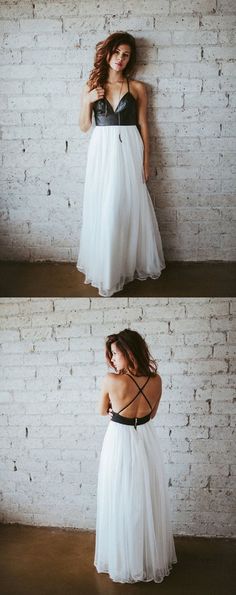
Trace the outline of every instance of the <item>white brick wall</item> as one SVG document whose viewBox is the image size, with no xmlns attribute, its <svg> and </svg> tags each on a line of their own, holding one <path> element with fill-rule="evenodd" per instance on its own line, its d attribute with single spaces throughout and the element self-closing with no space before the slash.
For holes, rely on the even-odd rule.
<svg viewBox="0 0 236 595">
<path fill-rule="evenodd" d="M 1 346 L 0 391 L 1 426 L 0 437 L 1 459 L 1 521 L 85 528 L 95 528 L 97 471 L 100 450 L 108 419 L 99 416 L 97 411 L 101 378 L 106 371 L 103 349 L 105 335 L 129 326 L 145 335 L 154 356 L 158 359 L 164 387 L 163 397 L 155 421 L 164 455 L 172 507 L 173 526 L 176 534 L 230 536 L 236 534 L 233 522 L 233 490 L 235 483 L 234 401 L 236 332 L 235 323 L 236 299 L 130 299 L 17 299 L 0 299 L 0 342 Z"/>
<path fill-rule="evenodd" d="M 1 122 L 2 150 L 1 259 L 73 261 L 77 260 L 82 210 L 83 186 L 89 132 L 86 136 L 78 130 L 79 92 L 92 65 L 95 43 L 121 27 L 135 35 L 139 50 L 139 65 L 137 77 L 147 82 L 150 96 L 149 109 L 152 154 L 149 187 L 155 206 L 164 243 L 166 258 L 170 260 L 234 260 L 236 255 L 235 235 L 233 231 L 235 216 L 235 175 L 236 129 L 233 120 L 236 105 L 235 42 L 236 9 L 234 0 L 133 0 L 129 2 L 108 0 L 98 3 L 93 0 L 75 2 L 71 0 L 15 0 L 0 0 L 1 67 Z"/>
</svg>

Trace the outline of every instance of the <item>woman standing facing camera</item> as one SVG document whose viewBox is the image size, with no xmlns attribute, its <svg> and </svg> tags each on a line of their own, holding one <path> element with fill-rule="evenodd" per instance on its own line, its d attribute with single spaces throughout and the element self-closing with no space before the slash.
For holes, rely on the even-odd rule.
<svg viewBox="0 0 236 595">
<path fill-rule="evenodd" d="M 104 41 L 97 44 L 94 67 L 83 90 L 81 103 L 80 128 L 85 132 L 91 127 L 93 112 L 95 119 L 95 126 L 89 144 L 84 192 L 83 220 L 77 268 L 85 274 L 85 283 L 89 283 L 98 288 L 100 296 L 110 296 L 122 289 L 124 284 L 136 278 L 143 280 L 149 277 L 157 279 L 165 265 L 160 234 L 151 199 L 146 184 L 149 173 L 149 149 L 147 119 L 147 94 L 143 83 L 130 78 L 136 59 L 135 39 L 125 31 L 112 34 Z"/>
<path fill-rule="evenodd" d="M 110 420 L 105 436 L 101 453 L 98 478 L 96 544 L 94 563 L 98 572 L 108 573 L 114 582 L 130 583 L 141 581 L 150 581 L 161 582 L 170 572 L 173 563 L 177 562 L 171 526 L 167 486 L 157 434 L 151 420 L 156 414 L 161 396 L 161 379 L 157 372 L 155 361 L 151 357 L 145 341 L 137 332 L 126 329 L 119 333 L 108 336 L 106 343 L 106 357 L 109 364 L 115 369 L 117 373 L 108 373 L 103 381 L 100 411 L 101 415 L 109 414 Z"/>
</svg>

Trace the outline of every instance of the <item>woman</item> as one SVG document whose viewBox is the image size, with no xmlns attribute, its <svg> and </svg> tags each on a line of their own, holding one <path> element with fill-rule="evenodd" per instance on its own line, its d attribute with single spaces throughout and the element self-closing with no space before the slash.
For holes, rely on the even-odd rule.
<svg viewBox="0 0 236 595">
<path fill-rule="evenodd" d="M 125 32 L 112 33 L 105 41 L 97 43 L 94 67 L 82 92 L 80 119 L 80 129 L 85 132 L 91 127 L 93 112 L 95 119 L 95 126 L 89 144 L 84 193 L 83 220 L 77 268 L 85 274 L 85 283 L 89 283 L 98 288 L 100 296 L 110 296 L 122 289 L 124 284 L 135 279 L 158 278 L 165 265 L 159 230 L 150 196 L 146 184 L 149 173 L 149 150 L 147 120 L 147 96 L 145 86 L 142 82 L 129 78 L 135 64 L 136 57 L 135 40 L 131 35 Z"/>
<path fill-rule="evenodd" d="M 150 581 L 161 582 L 169 573 L 173 563 L 177 562 L 170 520 L 169 504 L 167 488 L 157 434 L 151 420 L 156 414 L 161 396 L 161 377 L 157 374 L 155 361 L 151 357 L 145 341 L 136 331 L 126 329 L 119 333 L 108 336 L 106 343 L 106 355 L 108 363 L 115 369 L 117 373 L 108 373 L 103 382 L 100 409 L 100 415 L 110 415 L 110 420 L 104 439 L 100 460 L 98 480 L 95 564 L 97 571 L 108 573 L 111 579 L 116 582 L 132 583 L 139 581 Z"/>
</svg>

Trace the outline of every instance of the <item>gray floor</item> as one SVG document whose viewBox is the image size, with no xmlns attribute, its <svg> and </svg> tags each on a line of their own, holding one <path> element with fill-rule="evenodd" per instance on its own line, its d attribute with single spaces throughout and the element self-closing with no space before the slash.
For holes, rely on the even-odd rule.
<svg viewBox="0 0 236 595">
<path fill-rule="evenodd" d="M 175 542 L 178 562 L 173 568 L 170 575 L 160 584 L 151 583 L 121 584 L 112 582 L 107 575 L 97 573 L 93 563 L 95 534 L 91 532 L 87 532 L 47 528 L 40 528 L 17 525 L 0 525 L 0 565 L 1 581 L 0 591 L 1 595 L 90 595 L 123 595 L 128 594 L 137 595 L 161 593 L 163 595 L 231 595 L 235 592 L 235 541 L 226 539 L 214 539 L 182 537 L 175 538 Z"/>
<path fill-rule="evenodd" d="M 123 290 L 114 296 L 118 297 L 234 297 L 236 293 L 236 263 L 176 263 L 170 262 L 158 280 L 134 281 L 126 285 Z M 76 268 L 75 264 L 57 263 L 41 263 L 11 262 L 1 261 L 0 266 L 0 297 L 98 297 L 98 291 L 90 285 L 84 285 L 84 277 Z"/>
</svg>

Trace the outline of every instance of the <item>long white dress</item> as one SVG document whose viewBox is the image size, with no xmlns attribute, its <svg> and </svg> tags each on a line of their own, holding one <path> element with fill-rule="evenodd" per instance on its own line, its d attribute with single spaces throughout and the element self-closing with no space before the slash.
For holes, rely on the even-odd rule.
<svg viewBox="0 0 236 595">
<path fill-rule="evenodd" d="M 83 218 L 77 267 L 85 276 L 85 283 L 90 283 L 98 289 L 100 296 L 110 296 L 122 289 L 124 284 L 136 278 L 143 280 L 149 278 L 158 279 L 165 264 L 160 234 L 152 202 L 143 175 L 143 142 L 137 126 L 137 108 L 135 99 L 129 90 L 121 99 L 115 111 L 106 99 L 95 102 L 94 109 L 96 123 L 89 142 L 84 191 Z"/>
<path fill-rule="evenodd" d="M 177 562 L 173 536 L 171 526 L 170 507 L 167 484 L 157 431 L 151 420 L 138 426 L 115 423 L 110 419 L 105 435 L 100 458 L 98 478 L 97 504 L 96 541 L 94 565 L 99 573 L 108 573 L 111 579 L 116 582 L 127 583 L 142 581 L 151 581 L 160 582 L 169 574 L 173 564 Z"/>
</svg>

